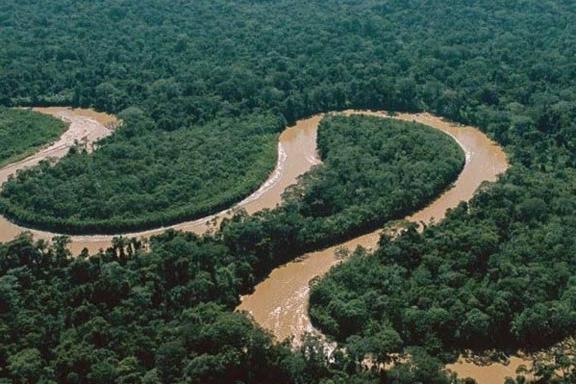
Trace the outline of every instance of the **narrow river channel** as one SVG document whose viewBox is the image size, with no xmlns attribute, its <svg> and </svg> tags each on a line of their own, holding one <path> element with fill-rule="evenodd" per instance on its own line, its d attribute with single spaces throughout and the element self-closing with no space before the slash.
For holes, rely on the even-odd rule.
<svg viewBox="0 0 576 384">
<path fill-rule="evenodd" d="M 293 336 L 298 339 L 306 332 L 313 330 L 307 315 L 307 306 L 310 281 L 324 274 L 339 261 L 333 254 L 340 247 L 351 249 L 361 246 L 370 249 L 376 246 L 380 232 L 376 231 L 324 250 L 307 254 L 272 271 L 268 278 L 256 286 L 254 293 L 243 297 L 238 310 L 248 311 L 261 326 L 272 331 L 278 340 Z M 469 201 L 483 182 L 495 181 L 509 166 L 504 151 L 477 128 L 457 125 L 426 113 L 389 116 L 384 112 L 346 111 L 345 114 L 361 114 L 418 122 L 437 129 L 453 137 L 466 153 L 466 164 L 453 186 L 427 207 L 406 218 L 410 221 L 427 223 L 442 220 L 447 210 L 455 207 L 462 201 Z M 286 187 L 295 183 L 298 177 L 320 162 L 316 152 L 316 139 L 317 129 L 323 115 L 318 115 L 299 121 L 279 136 L 277 166 L 266 182 L 254 193 L 235 206 L 245 208 L 250 214 L 266 208 L 273 208 L 281 202 L 281 196 Z M 110 134 L 118 123 L 112 116 L 87 110 L 60 108 L 45 108 L 36 110 L 61 118 L 70 124 L 69 128 L 59 141 L 28 158 L 0 169 L 0 185 L 11 175 L 20 169 L 35 165 L 43 159 L 63 157 L 75 141 L 85 141 L 89 147 L 96 141 Z M 448 367 L 460 375 L 473 377 L 481 384 L 503 382 L 505 376 L 514 376 L 514 367 L 525 361 L 515 357 L 510 365 L 494 364 L 487 366 L 477 366 L 463 360 Z M 111 244 L 112 236 L 72 236 L 71 251 L 76 254 L 86 247 L 91 253 L 106 248 Z M 204 233 L 232 212 L 228 210 L 202 219 L 186 222 L 169 227 L 179 230 Z M 26 229 L 15 225 L 0 216 L 0 242 L 8 241 Z M 160 228 L 148 231 L 124 234 L 128 237 L 148 237 L 162 232 L 168 228 Z M 30 230 L 36 238 L 50 239 L 56 234 L 42 231 Z"/>
<path fill-rule="evenodd" d="M 280 203 L 282 194 L 288 186 L 296 183 L 298 177 L 308 171 L 314 165 L 319 163 L 316 153 L 316 131 L 322 116 L 319 115 L 300 121 L 295 125 L 284 130 L 279 137 L 278 150 L 278 160 L 275 169 L 266 181 L 259 189 L 238 204 L 234 208 L 243 208 L 250 214 L 266 208 L 273 208 Z M 50 158 L 60 158 L 66 154 L 75 141 L 84 141 L 90 144 L 113 132 L 108 128 L 117 123 L 108 115 L 87 110 L 58 108 L 44 108 L 37 110 L 60 118 L 69 123 L 69 128 L 59 141 L 28 158 L 0 169 L 0 185 L 4 183 L 9 176 L 21 169 L 36 165 L 42 160 Z M 127 237 L 148 237 L 159 234 L 169 228 L 203 234 L 224 218 L 231 215 L 231 209 L 210 216 L 195 220 L 181 223 L 171 226 L 133 233 L 121 234 Z M 71 236 L 70 250 L 76 255 L 85 248 L 94 253 L 109 247 L 114 236 L 106 235 L 86 235 L 84 236 Z M 49 240 L 57 234 L 38 230 L 23 228 L 0 216 L 0 242 L 4 242 L 12 239 L 23 231 L 29 231 L 37 238 Z"/>
</svg>

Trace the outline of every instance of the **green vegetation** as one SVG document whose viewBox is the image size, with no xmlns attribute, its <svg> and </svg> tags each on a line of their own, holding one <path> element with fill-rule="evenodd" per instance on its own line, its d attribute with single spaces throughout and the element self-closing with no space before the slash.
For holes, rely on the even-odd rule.
<svg viewBox="0 0 576 384">
<path fill-rule="evenodd" d="M 187 216 L 229 203 L 229 196 L 216 197 L 208 203 L 202 199 L 217 191 L 208 186 L 212 178 L 202 179 L 200 196 L 190 196 L 187 182 L 171 188 L 161 173 L 151 175 L 128 154 L 148 142 L 159 148 L 148 155 L 151 163 L 170 164 L 168 153 L 182 145 L 169 146 L 169 132 L 183 130 L 197 131 L 204 123 L 262 113 L 282 114 L 288 122 L 314 113 L 352 107 L 397 110 L 428 110 L 461 122 L 478 124 L 503 144 L 514 146 L 516 159 L 528 165 L 549 161 L 570 165 L 576 164 L 573 119 L 574 92 L 571 86 L 575 65 L 566 47 L 572 45 L 574 4 L 560 0 L 556 6 L 544 7 L 532 0 L 521 5 L 485 0 L 472 6 L 460 5 L 452 7 L 437 0 L 423 4 L 395 0 L 384 3 L 373 0 L 360 2 L 284 0 L 280 2 L 238 0 L 198 1 L 185 6 L 160 0 L 129 1 L 67 2 L 67 7 L 55 0 L 42 4 L 12 0 L 3 2 L 0 35 L 0 103 L 7 105 L 54 104 L 90 106 L 116 113 L 135 106 L 143 111 L 151 126 L 142 132 L 139 123 L 127 124 L 123 129 L 134 134 L 119 134 L 109 141 L 119 146 L 119 151 L 107 150 L 96 156 L 99 160 L 75 160 L 57 165 L 49 184 L 32 194 L 55 196 L 50 202 L 30 201 L 38 198 L 24 196 L 18 182 L 3 196 L 12 219 L 46 228 L 60 227 L 67 232 L 83 232 L 98 228 L 98 232 L 112 232 L 116 229 L 150 227 L 159 222 L 176 220 L 182 212 L 175 213 L 169 203 L 187 206 Z M 202 168 L 216 179 L 225 174 L 235 175 L 240 165 L 226 154 L 236 152 L 236 141 L 224 142 L 217 149 L 208 144 L 195 147 L 195 156 L 205 160 Z M 242 191 L 255 189 L 270 166 L 270 156 L 262 156 L 255 162 L 245 161 L 255 176 Z M 94 202 L 108 215 L 118 216 L 104 223 L 97 213 L 72 211 L 71 202 Z M 145 187 L 150 184 L 174 192 L 164 206 L 156 191 Z M 217 183 L 222 190 L 232 191 L 238 180 L 230 176 L 226 182 Z M 185 180 L 197 178 L 198 168 L 192 167 L 179 175 Z M 121 209 L 110 207 L 110 192 L 123 191 L 114 203 Z M 68 185 L 64 195 L 49 191 L 55 186 Z M 94 199 L 94 175 L 98 175 L 99 197 Z M 146 212 L 149 202 L 159 200 L 154 213 Z M 126 192 L 114 185 L 126 178 Z M 251 150 L 257 150 L 256 140 L 245 144 Z M 71 179 L 85 180 L 90 185 L 76 185 Z M 236 135 L 243 135 L 244 124 L 234 129 Z M 32 217 L 37 208 L 45 217 Z M 49 208 L 62 205 L 62 212 Z M 531 27 L 537 22 L 543 31 Z"/>
<path fill-rule="evenodd" d="M 298 355 L 291 355 L 286 345 L 273 346 L 271 338 L 252 324 L 246 317 L 229 312 L 237 301 L 237 289 L 232 273 L 235 259 L 213 240 L 169 234 L 154 241 L 151 253 L 142 254 L 138 242 L 130 243 L 127 251 L 111 252 L 88 258 L 71 258 L 65 248 L 65 238 L 57 239 L 53 248 L 41 243 L 35 245 L 27 235 L 0 247 L 0 323 L 2 330 L 0 349 L 0 376 L 20 382 L 99 383 L 173 383 L 177 382 L 212 383 L 241 381 L 268 382 L 273 379 L 281 383 L 288 382 L 290 365 L 300 366 Z"/>
<path fill-rule="evenodd" d="M 528 176 L 518 168 L 497 185 L 480 195 L 469 204 L 461 204 L 441 225 L 430 227 L 421 235 L 411 226 L 398 239 L 382 238 L 379 249 L 372 256 L 360 251 L 347 262 L 333 270 L 313 288 L 311 296 L 311 314 L 315 323 L 328 333 L 347 343 L 369 343 L 376 330 L 392 332 L 403 339 L 393 352 L 401 352 L 404 346 L 418 345 L 433 353 L 472 349 L 480 351 L 489 348 L 534 350 L 551 344 L 571 335 L 576 324 L 576 308 L 574 303 L 576 266 L 572 261 L 576 245 L 576 240 L 569 234 L 576 230 L 576 205 L 569 202 L 574 190 L 570 187 L 553 183 L 553 179 L 546 175 Z"/>
<path fill-rule="evenodd" d="M 31 111 L 5 108 L 0 106 L 0 166 L 20 160 L 30 154 L 39 147 L 57 139 L 66 130 L 66 125 L 61 121 L 57 119 Z"/>
<path fill-rule="evenodd" d="M 340 377 L 345 383 L 349 375 L 328 361 L 319 340 L 308 339 L 299 353 L 291 353 L 288 342 L 273 346 L 272 339 L 243 315 L 229 313 L 239 302 L 239 295 L 248 291 L 273 268 L 288 258 L 296 256 L 302 248 L 338 240 L 355 232 L 369 229 L 382 220 L 402 215 L 425 203 L 454 179 L 463 165 L 464 155 L 456 143 L 448 136 L 422 125 L 378 118 L 334 116 L 324 119 L 319 130 L 319 143 L 324 163 L 302 179 L 300 185 L 292 190 L 286 204 L 277 209 L 249 217 L 242 213 L 225 222 L 222 231 L 203 237 L 171 231 L 152 239 L 150 252 L 138 241 L 117 238 L 107 252 L 90 257 L 85 253 L 74 259 L 65 249 L 67 238 L 57 238 L 52 248 L 41 242 L 34 244 L 28 235 L 0 247 L 0 328 L 8 330 L 0 346 L 0 375 L 17 380 L 55 380 L 62 383 L 141 382 L 185 382 L 198 383 L 249 382 L 312 383 L 332 377 Z M 350 205 L 327 212 L 322 203 L 343 195 Z M 402 370 L 397 376 L 410 378 L 417 373 Z M 337 359 L 340 366 L 351 365 L 344 355 Z M 378 209 L 378 219 L 370 215 L 371 208 Z M 376 379 L 377 375 L 366 374 L 366 380 Z M 443 379 L 436 368 L 431 375 Z M 412 188 L 412 193 L 394 193 Z M 433 359 L 426 364 L 439 365 Z"/>
<path fill-rule="evenodd" d="M 465 163 L 464 153 L 451 137 L 423 125 L 373 117 L 358 116 L 346 117 L 339 116 L 323 119 L 318 132 L 318 150 L 324 165 L 305 175 L 296 186 L 287 191 L 285 205 L 292 205 L 305 220 L 305 230 L 308 234 L 299 239 L 298 243 L 322 243 L 321 238 L 326 236 L 340 239 L 377 228 L 392 219 L 399 219 L 424 206 L 443 191 L 450 182 L 454 181 Z"/>
<path fill-rule="evenodd" d="M 428 203 L 456 179 L 465 161 L 464 153 L 452 138 L 434 129 L 418 124 L 365 116 L 330 116 L 321 122 L 318 133 L 318 148 L 323 164 L 303 176 L 297 185 L 286 191 L 283 204 L 278 209 L 259 212 L 252 216 L 247 216 L 241 213 L 232 219 L 225 221 L 222 227 L 222 240 L 238 254 L 252 254 L 261 263 L 266 260 L 263 271 L 267 271 L 280 260 L 287 260 L 308 251 L 331 245 L 378 228 L 390 220 L 400 219 Z"/>
<path fill-rule="evenodd" d="M 149 253 L 122 262 L 119 248 L 91 259 L 69 260 L 60 266 L 48 267 L 34 256 L 51 252 L 44 247 L 4 245 L 0 260 L 21 259 L 2 271 L 1 307 L 8 308 L 0 316 L 1 335 L 0 376 L 23 382 L 41 377 L 64 382 L 176 382 L 199 377 L 203 382 L 266 381 L 264 371 L 276 372 L 279 381 L 299 383 L 446 382 L 438 358 L 446 359 L 462 348 L 539 348 L 562 338 L 573 330 L 576 301 L 572 299 L 575 248 L 573 240 L 576 199 L 576 65 L 574 61 L 576 2 L 569 0 L 535 0 L 419 1 L 415 0 L 313 1 L 202 0 L 184 3 L 163 0 L 29 1 L 4 0 L 0 6 L 0 104 L 7 106 L 40 104 L 86 106 L 138 116 L 105 142 L 90 161 L 84 154 L 73 154 L 52 169 L 32 174 L 28 197 L 18 189 L 28 179 L 16 180 L 2 201 L 21 204 L 44 194 L 56 197 L 44 210 L 71 200 L 90 201 L 95 189 L 109 188 L 110 182 L 71 188 L 66 198 L 47 190 L 77 179 L 95 182 L 93 175 L 106 175 L 111 162 L 125 182 L 169 186 L 162 178 L 147 180 L 146 168 L 126 154 L 150 142 L 150 163 L 168 164 L 169 138 L 219 125 L 234 133 L 211 130 L 212 135 L 242 136 L 259 119 L 289 122 L 314 113 L 351 107 L 397 110 L 426 110 L 460 122 L 478 126 L 507 148 L 513 164 L 510 174 L 450 215 L 446 222 L 419 235 L 411 229 L 394 243 L 385 238 L 373 256 L 360 254 L 336 270 L 314 289 L 312 312 L 316 322 L 348 348 L 327 362 L 313 345 L 294 354 L 262 341 L 253 348 L 231 342 L 221 327 L 212 327 L 221 317 L 247 324 L 229 312 L 240 293 L 249 289 L 274 266 L 295 255 L 287 250 L 307 245 L 295 243 L 302 216 L 298 205 L 250 218 L 241 215 L 230 221 L 213 240 L 170 234 Z M 412 361 L 387 372 L 372 372 L 357 363 L 370 352 L 383 362 L 399 349 L 411 353 Z M 182 301 L 204 327 L 205 342 L 192 337 L 190 344 L 173 335 L 184 329 L 184 311 L 164 310 Z M 195 155 L 207 160 L 202 167 L 215 175 L 235 174 L 238 163 L 210 156 L 212 145 L 199 145 Z M 106 257 L 104 273 L 88 275 L 91 283 L 73 286 L 66 268 L 77 263 L 97 264 Z M 565 367 L 573 348 L 536 373 L 546 383 L 555 366 Z M 119 305 L 91 310 L 102 302 L 88 295 L 110 286 L 105 297 L 122 299 Z M 129 187 L 124 199 L 139 207 L 154 199 Z M 232 340 L 260 340 L 260 333 L 244 325 Z M 98 331 L 99 324 L 81 327 L 95 312 L 110 325 L 108 334 Z M 190 271 L 181 284 L 167 285 L 154 269 L 178 279 L 180 271 Z M 146 227 L 151 217 L 134 209 L 118 220 L 141 220 Z M 141 284 L 146 281 L 161 315 L 152 310 Z M 207 314 L 207 301 L 224 304 L 219 316 Z M 280 127 L 274 123 L 263 129 L 271 144 Z M 218 154 L 234 153 L 237 140 L 220 145 Z M 108 278 L 119 264 L 127 280 Z M 212 246 L 193 252 L 188 247 L 205 240 Z M 45 179 L 47 174 L 54 175 L 49 188 L 31 181 Z M 260 165 L 272 166 L 263 156 L 252 172 L 262 175 Z M 231 177 L 218 191 L 229 190 L 238 181 Z M 136 354 L 135 347 L 149 345 L 150 354 Z M 128 320 L 123 315 L 145 320 L 141 328 Z M 187 197 L 177 203 L 191 207 L 199 203 Z M 43 307 L 40 315 L 29 313 L 35 304 Z M 176 367 L 177 379 L 165 371 L 167 366 Z M 198 170 L 193 168 L 182 177 L 189 181 Z M 237 286 L 223 295 L 216 287 Z M 163 260 L 176 258 L 188 268 Z M 135 379 L 119 379 L 136 370 Z M 127 302 L 126 294 L 135 296 L 136 304 Z M 181 343 L 160 348 L 166 340 Z M 75 224 L 88 223 L 90 215 L 84 217 Z M 304 220 L 326 222 L 321 216 Z M 37 294 L 42 286 L 51 294 Z M 236 119 L 247 124 L 226 124 Z M 105 193 L 99 204 L 108 205 Z M 260 359 L 250 360 L 252 350 Z M 119 287 L 113 281 L 129 281 Z M 162 257 L 152 256 L 163 248 Z"/>
<path fill-rule="evenodd" d="M 83 151 L 74 151 L 54 167 L 47 163 L 21 173 L 5 185 L 0 198 L 0 206 L 5 214 L 16 222 L 67 233 L 118 233 L 167 225 L 199 217 L 227 208 L 253 191 L 264 181 L 275 165 L 277 153 L 277 133 L 284 124 L 275 116 L 252 115 L 241 118 L 222 119 L 202 125 L 164 133 L 157 137 L 145 133 L 153 128 L 153 123 L 136 111 L 130 111 L 121 115 L 128 127 L 104 142 L 100 149 L 93 156 Z"/>
<path fill-rule="evenodd" d="M 248 257 L 232 253 L 215 238 L 169 232 L 152 240 L 150 252 L 144 252 L 139 242 L 124 243 L 119 238 L 111 250 L 88 258 L 84 255 L 74 258 L 65 250 L 66 238 L 57 238 L 51 247 L 40 241 L 34 244 L 28 235 L 6 244 L 0 244 L 0 343 L 0 382 L 77 383 L 182 383 L 205 384 L 236 383 L 378 383 L 378 375 L 373 373 L 351 374 L 341 368 L 348 365 L 345 355 L 339 355 L 333 363 L 329 362 L 320 342 L 309 337 L 300 350 L 293 352 L 287 343 L 273 343 L 272 338 L 241 314 L 230 312 L 238 302 L 239 276 L 246 270 Z M 435 378 L 437 383 L 449 383 L 438 371 L 439 363 L 415 349 L 417 367 L 401 364 L 390 374 L 399 378 L 398 384 L 414 383 L 413 378 Z"/>
</svg>

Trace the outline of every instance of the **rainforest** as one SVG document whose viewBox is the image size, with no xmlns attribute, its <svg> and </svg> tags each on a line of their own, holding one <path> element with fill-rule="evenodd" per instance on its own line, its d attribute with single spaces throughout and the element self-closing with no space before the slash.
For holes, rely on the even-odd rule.
<svg viewBox="0 0 576 384">
<path fill-rule="evenodd" d="M 43 115 L 27 111 L 4 108 L 0 108 L 0 166 L 15 162 L 24 158 L 36 149 L 58 138 L 65 131 L 65 125 L 62 121 Z"/>
<path fill-rule="evenodd" d="M 576 383 L 576 279 L 576 75 L 576 5 L 573 1 L 435 0 L 199 0 L 194 2 L 157 0 L 3 0 L 0 5 L 0 375 L 0 383 L 397 383 Z M 303 310 L 293 323 L 278 315 L 297 301 Z M 295 269 L 313 261 L 322 265 L 309 277 Z"/>
</svg>

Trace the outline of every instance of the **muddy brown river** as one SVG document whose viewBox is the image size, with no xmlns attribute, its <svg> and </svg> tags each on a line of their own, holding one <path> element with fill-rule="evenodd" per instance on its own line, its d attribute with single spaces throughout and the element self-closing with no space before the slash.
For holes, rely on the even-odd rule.
<svg viewBox="0 0 576 384">
<path fill-rule="evenodd" d="M 335 250 L 341 247 L 352 249 L 361 246 L 370 249 L 376 246 L 380 232 L 376 231 L 333 247 L 304 255 L 297 260 L 276 268 L 267 279 L 256 286 L 254 293 L 243 297 L 238 310 L 249 312 L 260 325 L 269 330 L 280 340 L 293 335 L 296 340 L 305 333 L 313 330 L 307 314 L 307 306 L 310 280 L 323 275 L 339 261 L 334 255 Z M 503 150 L 475 127 L 457 125 L 426 113 L 389 116 L 385 113 L 362 111 L 346 111 L 345 114 L 363 114 L 419 122 L 437 129 L 453 137 L 466 153 L 466 163 L 454 186 L 441 195 L 429 206 L 406 218 L 410 221 L 427 223 L 441 220 L 448 209 L 456 207 L 460 202 L 469 200 L 484 181 L 493 181 L 508 168 L 508 161 Z M 316 152 L 316 137 L 318 125 L 324 115 L 319 115 L 298 121 L 294 126 L 287 128 L 279 137 L 277 166 L 266 182 L 254 193 L 235 206 L 240 207 L 251 213 L 267 208 L 273 208 L 281 202 L 281 196 L 286 187 L 295 183 L 298 177 L 320 162 Z M 0 169 L 0 185 L 11 175 L 20 169 L 36 165 L 40 160 L 48 158 L 61 158 L 76 141 L 85 142 L 90 150 L 94 142 L 112 133 L 118 122 L 113 116 L 88 110 L 61 108 L 42 108 L 37 111 L 58 117 L 69 123 L 69 128 L 58 141 L 26 159 Z M 514 357 L 509 365 L 495 364 L 487 366 L 478 366 L 463 359 L 447 368 L 464 377 L 473 377 L 481 384 L 502 382 L 506 376 L 514 376 L 515 367 L 526 361 Z M 223 218 L 231 214 L 231 209 L 208 217 L 163 228 L 123 235 L 129 237 L 148 237 L 170 228 L 202 234 L 209 230 Z M 112 236 L 72 236 L 71 251 L 76 254 L 86 247 L 92 253 L 111 245 Z M 8 241 L 26 229 L 15 225 L 0 216 L 0 242 Z M 42 231 L 30 230 L 36 238 L 50 239 L 57 234 Z"/>
<path fill-rule="evenodd" d="M 279 138 L 278 149 L 278 160 L 275 169 L 266 181 L 259 189 L 239 203 L 234 208 L 243 208 L 250 214 L 266 208 L 273 208 L 281 202 L 281 195 L 288 186 L 296 183 L 297 177 L 306 172 L 314 165 L 318 164 L 319 160 L 316 156 L 316 129 L 323 116 L 319 115 L 298 122 L 297 124 L 284 130 Z M 34 155 L 19 162 L 8 165 L 0 170 L 0 185 L 4 183 L 9 176 L 21 169 L 37 165 L 41 160 L 51 158 L 57 159 L 64 156 L 75 141 L 84 141 L 90 146 L 96 141 L 112 133 L 117 121 L 110 115 L 89 110 L 60 108 L 37 108 L 36 111 L 52 115 L 69 123 L 69 128 L 57 142 L 43 149 Z M 149 237 L 161 233 L 169 228 L 201 234 L 211 229 L 224 218 L 233 214 L 231 209 L 207 217 L 170 226 L 146 231 L 121 234 L 127 237 Z M 93 253 L 110 246 L 113 236 L 107 235 L 87 235 L 85 236 L 71 236 L 70 250 L 76 255 L 85 248 Z M 29 231 L 37 238 L 50 240 L 56 233 L 24 228 L 15 224 L 0 215 L 0 242 L 9 241 L 23 231 Z"/>
<path fill-rule="evenodd" d="M 376 246 L 381 232 L 375 231 L 342 244 L 320 251 L 305 255 L 295 261 L 284 265 L 274 270 L 266 280 L 256 286 L 255 292 L 244 297 L 239 309 L 249 312 L 257 322 L 274 333 L 279 340 L 293 335 L 298 339 L 305 332 L 313 330 L 307 315 L 307 300 L 309 289 L 309 283 L 313 278 L 323 275 L 334 265 L 339 262 L 334 253 L 339 248 L 344 247 L 352 250 L 359 246 L 370 249 Z M 507 158 L 502 149 L 481 132 L 473 127 L 457 126 L 428 114 L 399 114 L 394 118 L 410 121 L 416 121 L 438 129 L 452 136 L 466 153 L 466 164 L 453 186 L 427 207 L 405 219 L 416 223 L 436 221 L 443 219 L 447 210 L 455 207 L 462 201 L 470 200 L 480 185 L 486 181 L 495 181 L 498 175 L 505 171 L 508 166 Z M 371 115 L 384 116 L 377 113 L 370 112 Z"/>
<path fill-rule="evenodd" d="M 72 146 L 78 143 L 85 145 L 88 151 L 92 151 L 97 141 L 111 134 L 119 122 L 114 116 L 85 109 L 75 109 L 59 107 L 52 107 L 48 108 L 34 108 L 35 111 L 57 117 L 68 124 L 68 128 L 57 141 L 42 148 L 34 154 L 20 161 L 9 164 L 0 169 L 0 186 L 12 175 L 20 170 L 32 167 L 38 164 L 43 160 L 55 160 L 64 157 Z M 56 234 L 23 228 L 12 223 L 0 215 L 0 242 L 7 242 L 24 231 L 32 232 L 35 237 L 50 240 Z M 78 248 L 75 243 L 74 248 Z"/>
</svg>

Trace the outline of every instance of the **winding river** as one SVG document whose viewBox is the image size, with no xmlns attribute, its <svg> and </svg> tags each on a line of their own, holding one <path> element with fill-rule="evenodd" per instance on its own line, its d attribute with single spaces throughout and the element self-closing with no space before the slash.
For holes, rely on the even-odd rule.
<svg viewBox="0 0 576 384">
<path fill-rule="evenodd" d="M 361 246 L 369 249 L 375 247 L 379 238 L 379 230 L 334 247 L 304 255 L 296 260 L 275 269 L 266 280 L 257 285 L 253 293 L 242 298 L 242 302 L 238 309 L 249 312 L 260 325 L 269 330 L 280 340 L 293 335 L 297 339 L 306 332 L 313 330 L 307 314 L 307 302 L 310 280 L 323 275 L 339 261 L 334 255 L 336 248 L 345 247 L 351 249 Z M 509 167 L 504 151 L 479 130 L 473 127 L 457 125 L 426 113 L 388 115 L 383 112 L 355 111 L 345 111 L 344 114 L 362 114 L 422 123 L 437 129 L 453 137 L 466 153 L 466 164 L 453 186 L 427 207 L 405 219 L 419 223 L 428 223 L 441 220 L 448 209 L 456 207 L 460 202 L 470 200 L 482 183 L 493 181 Z M 279 136 L 277 166 L 266 182 L 254 193 L 235 206 L 244 208 L 248 213 L 274 207 L 281 202 L 281 196 L 286 187 L 295 183 L 298 177 L 320 162 L 316 152 L 316 139 L 317 129 L 323 115 L 318 115 L 299 121 Z M 76 141 L 85 143 L 90 151 L 96 141 L 111 134 L 119 122 L 112 116 L 88 110 L 63 108 L 38 108 L 37 111 L 55 116 L 69 123 L 69 128 L 56 143 L 46 147 L 28 158 L 0 169 L 0 184 L 18 170 L 36 165 L 43 159 L 63 157 Z M 497 364 L 478 366 L 462 360 L 447 367 L 465 377 L 475 377 L 479 384 L 503 382 L 505 376 L 514 376 L 515 365 L 526 362 L 520 359 L 511 361 L 510 365 Z M 214 227 L 223 218 L 231 214 L 231 209 L 208 217 L 154 230 L 124 234 L 128 237 L 149 237 L 170 228 L 202 234 Z M 92 253 L 111 245 L 112 236 L 72 236 L 71 251 L 76 254 L 86 247 Z M 31 231 L 36 238 L 50 239 L 57 234 L 22 228 L 0 216 L 0 242 L 8 241 L 23 231 Z"/>
<path fill-rule="evenodd" d="M 316 131 L 322 114 L 300 121 L 295 125 L 284 130 L 279 138 L 277 165 L 266 181 L 259 189 L 236 205 L 234 208 L 243 208 L 250 214 L 268 208 L 273 208 L 280 203 L 282 194 L 287 187 L 296 183 L 298 177 L 320 162 L 316 154 Z M 111 134 L 118 123 L 112 116 L 88 110 L 61 108 L 37 108 L 36 111 L 52 115 L 69 123 L 69 128 L 58 141 L 28 158 L 0 169 L 0 185 L 4 183 L 9 176 L 21 169 L 36 165 L 42 160 L 50 158 L 62 158 L 76 141 L 86 142 L 89 148 L 98 140 Z M 202 234 L 213 228 L 224 218 L 232 215 L 232 208 L 204 218 L 146 231 L 121 234 L 127 237 L 145 238 L 159 234 L 169 228 Z M 108 235 L 86 235 L 84 236 L 71 236 L 70 250 L 76 255 L 85 248 L 94 253 L 109 247 L 114 236 Z M 29 231 L 37 238 L 49 240 L 58 234 L 50 232 L 20 227 L 0 215 L 0 242 L 9 241 L 23 231 Z"/>
</svg>

